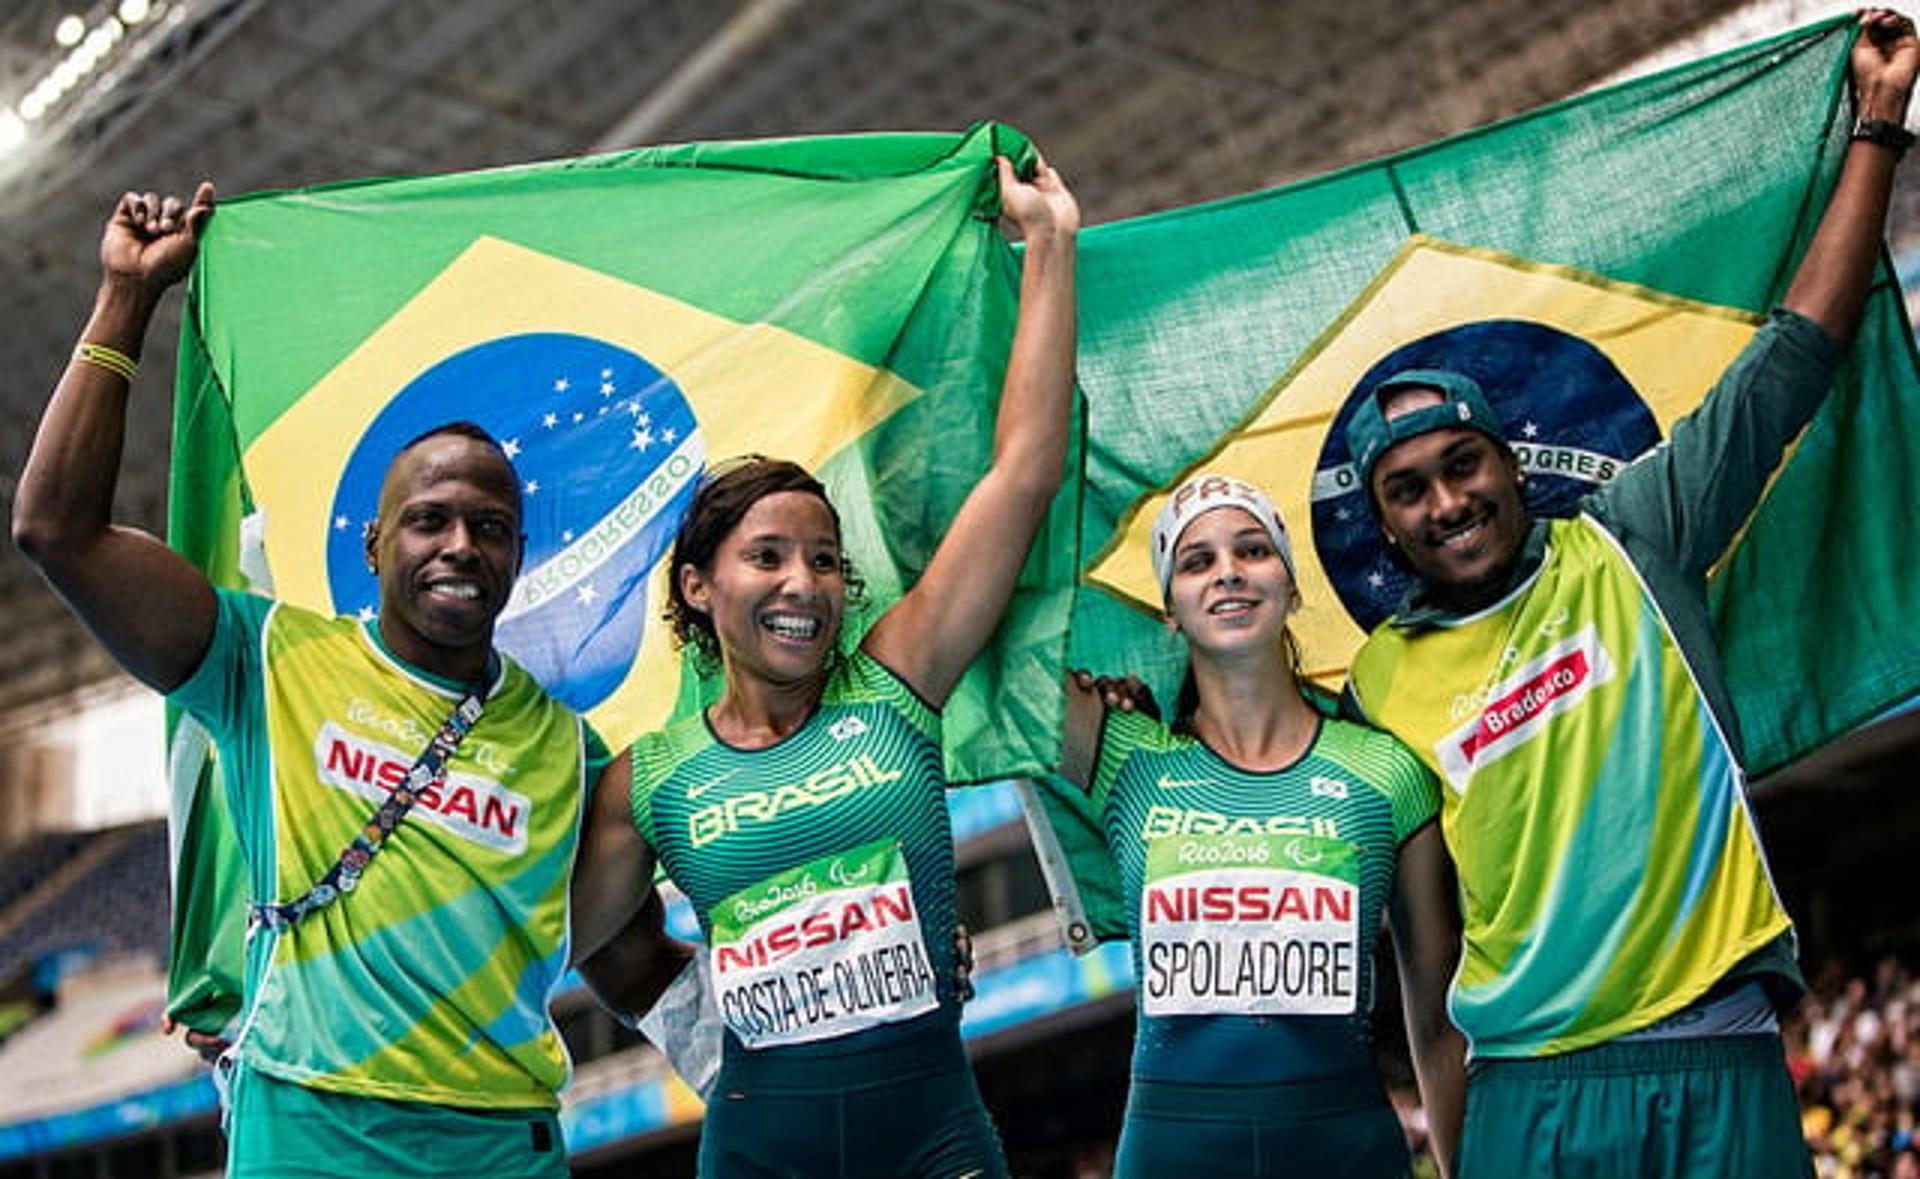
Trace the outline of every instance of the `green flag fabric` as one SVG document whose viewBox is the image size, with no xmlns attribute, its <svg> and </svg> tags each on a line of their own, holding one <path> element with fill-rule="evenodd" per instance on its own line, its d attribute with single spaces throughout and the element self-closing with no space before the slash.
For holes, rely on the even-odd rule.
<svg viewBox="0 0 1920 1179">
<path fill-rule="evenodd" d="M 1392 371 L 1453 363 L 1526 404 L 1510 425 L 1536 512 L 1556 515 L 1661 436 L 1703 393 L 1785 288 L 1823 209 L 1848 141 L 1847 63 L 1854 18 L 1842 17 L 1362 166 L 1264 193 L 1093 228 L 1082 236 L 1080 377 L 1089 412 L 1081 555 L 1088 586 L 1076 603 L 1069 662 L 1101 672 L 1138 672 L 1169 702 L 1184 670 L 1182 643 L 1160 627 L 1145 538 L 1164 495 L 1195 469 L 1219 469 L 1266 487 L 1290 524 L 1306 605 L 1294 623 L 1312 677 L 1336 689 L 1365 631 L 1389 613 L 1406 577 L 1385 558 L 1341 438 L 1345 408 L 1359 387 Z M 1893 641 L 1920 608 L 1909 506 L 1920 501 L 1912 444 L 1920 423 L 1914 352 L 1897 285 L 1883 262 L 1860 335 L 1829 399 L 1714 578 L 1710 593 L 1752 774 L 1764 773 L 1865 722 L 1920 689 L 1920 645 Z M 1054 784 L 1029 810 L 1074 944 L 1122 930 L 1096 821 L 1077 791 Z M 1088 903 L 1077 902 L 1066 868 L 1082 874 Z"/>
<path fill-rule="evenodd" d="M 358 549 L 385 461 L 414 431 L 468 416 L 506 440 L 527 483 L 528 567 L 500 628 L 501 643 L 618 745 L 710 692 L 711 681 L 679 668 L 659 619 L 659 560 L 697 473 L 711 460 L 754 450 L 812 464 L 832 489 L 875 609 L 909 585 L 990 454 L 994 403 L 1015 315 L 1017 258 L 993 229 L 992 153 L 1029 154 L 1017 132 L 986 125 L 962 135 L 869 136 L 666 148 L 457 176 L 348 184 L 228 201 L 215 218 L 192 282 L 177 395 L 172 540 L 218 581 L 349 614 L 375 602 Z M 1093 228 L 1082 234 L 1079 276 L 1085 437 L 999 637 L 947 708 L 948 768 L 955 781 L 1041 773 L 1057 759 L 1062 665 L 1140 674 L 1169 702 L 1183 670 L 1183 648 L 1160 625 L 1144 539 L 1162 497 L 1193 469 L 1218 468 L 1265 486 L 1290 522 L 1306 606 L 1296 622 L 1312 677 L 1330 687 L 1405 584 L 1380 552 L 1338 428 L 1353 392 L 1385 369 L 1513 356 L 1482 383 L 1525 394 L 1514 432 L 1536 511 L 1558 513 L 1663 435 L 1701 396 L 1785 288 L 1833 184 L 1846 143 L 1849 18 L 1840 18 L 1376 162 L 1264 193 Z M 1835 391 L 1716 574 L 1711 592 L 1752 773 L 1781 765 L 1920 691 L 1920 647 L 1888 642 L 1920 606 L 1903 506 L 1920 500 L 1907 440 L 1920 435 L 1915 356 L 1891 271 L 1882 266 L 1862 331 Z M 1076 946 L 1122 928 L 1097 823 L 1078 791 L 1042 777 L 1028 793 L 1030 822 Z M 187 894 L 175 912 L 176 1013 L 217 1027 L 208 970 L 221 921 L 239 911 Z M 214 893 L 218 816 L 204 818 L 212 780 L 177 748 L 177 888 Z"/>
<path fill-rule="evenodd" d="M 762 453 L 805 463 L 830 487 L 868 602 L 849 623 L 849 639 L 916 576 L 991 455 L 994 413 L 1017 309 L 1018 258 L 998 230 L 994 154 L 1033 158 L 1019 133 L 985 124 L 963 134 L 863 136 L 664 148 L 461 175 L 353 183 L 225 200 L 211 224 L 190 284 L 177 389 L 171 541 L 215 579 L 324 611 L 372 617 L 378 590 L 361 553 L 386 463 L 408 439 L 441 422 L 468 418 L 500 438 L 522 478 L 527 558 L 497 641 L 617 747 L 712 692 L 713 670 L 682 664 L 664 623 L 664 555 L 703 469 L 737 454 Z M 996 641 L 946 707 L 950 777 L 960 782 L 1036 770 L 1052 761 L 1075 566 L 1071 493 L 1049 522 Z M 170 1003 L 177 1017 L 210 1031 L 230 1017 L 241 906 L 214 768 L 176 724 L 176 915 Z"/>
</svg>

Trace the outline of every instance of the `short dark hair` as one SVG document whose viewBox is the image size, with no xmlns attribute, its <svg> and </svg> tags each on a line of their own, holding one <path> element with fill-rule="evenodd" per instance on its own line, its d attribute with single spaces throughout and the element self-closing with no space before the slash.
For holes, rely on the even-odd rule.
<svg viewBox="0 0 1920 1179">
<path fill-rule="evenodd" d="M 505 455 L 502 445 L 488 430 L 471 420 L 459 419 L 436 425 L 414 436 L 401 446 L 395 454 L 403 453 L 432 438 L 443 435 L 452 435 L 470 438 L 482 442 Z"/>
<path fill-rule="evenodd" d="M 837 541 L 841 534 L 841 520 L 822 483 L 798 463 L 753 454 L 711 468 L 703 478 L 679 526 L 669 558 L 668 599 L 663 615 L 680 648 L 692 647 L 698 656 L 714 666 L 720 662 L 719 642 L 710 616 L 685 600 L 678 571 L 687 564 L 706 572 L 724 540 L 759 500 L 785 491 L 816 496 L 829 511 Z M 841 570 L 850 606 L 864 601 L 864 582 L 855 574 L 850 558 L 842 551 Z"/>
<path fill-rule="evenodd" d="M 389 469 L 411 450 L 432 439 L 443 436 L 457 436 L 480 442 L 493 450 L 508 470 L 513 491 L 516 517 L 524 519 L 524 506 L 517 471 L 511 459 L 498 439 L 478 423 L 465 419 L 458 419 L 439 424 L 415 435 L 398 448 L 389 463 Z"/>
</svg>

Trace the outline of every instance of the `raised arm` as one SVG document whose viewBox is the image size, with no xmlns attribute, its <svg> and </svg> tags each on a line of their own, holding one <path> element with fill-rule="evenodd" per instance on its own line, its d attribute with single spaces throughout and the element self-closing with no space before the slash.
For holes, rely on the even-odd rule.
<svg viewBox="0 0 1920 1179">
<path fill-rule="evenodd" d="M 1650 452 L 1590 499 L 1590 505 L 1634 542 L 1661 550 L 1687 578 L 1702 578 L 1722 558 L 1752 512 L 1791 441 L 1815 415 L 1833 385 L 1833 364 L 1858 328 L 1879 253 L 1898 149 L 1879 142 L 1857 139 L 1850 144 L 1834 190 L 1782 304 L 1811 323 L 1786 315 L 1766 326 L 1731 365 L 1699 407 L 1674 425 L 1668 445 Z M 1861 16 L 1861 31 L 1852 50 L 1851 67 L 1858 116 L 1897 123 L 1904 118 L 1920 54 L 1910 21 L 1886 10 L 1869 10 Z"/>
<path fill-rule="evenodd" d="M 1441 1176 L 1451 1176 L 1465 1110 L 1465 1041 L 1448 1017 L 1446 999 L 1459 955 L 1460 939 L 1453 876 L 1437 820 L 1414 833 L 1400 849 L 1389 915 L 1410 1052 Z"/>
<path fill-rule="evenodd" d="M 998 410 L 992 465 L 968 496 L 919 581 L 867 634 L 865 648 L 907 681 L 925 700 L 940 706 L 998 624 L 1035 535 L 1062 480 L 1073 388 L 1076 322 L 1074 277 L 1079 211 L 1072 194 L 1043 160 L 1029 183 L 1018 180 L 1006 158 L 997 158 L 1003 210 L 1020 227 L 1026 243 L 1018 321 Z"/>
<path fill-rule="evenodd" d="M 576 963 L 585 963 L 612 940 L 642 909 L 653 890 L 654 854 L 636 827 L 631 807 L 632 758 L 625 750 L 600 774 L 581 835 L 571 883 L 570 900 L 572 957 Z"/>
<path fill-rule="evenodd" d="M 57 384 L 33 444 L 15 496 L 12 523 L 13 540 L 130 674 L 163 693 L 180 685 L 198 665 L 211 639 L 217 609 L 213 588 L 201 572 L 150 534 L 111 524 L 111 508 L 120 465 L 130 381 L 125 362 L 138 360 L 153 313 L 164 292 L 188 272 L 196 255 L 199 235 L 214 212 L 214 188 L 202 183 L 189 204 L 151 194 L 124 194 L 107 222 L 101 246 L 102 282 L 75 354 Z"/>
<path fill-rule="evenodd" d="M 1850 143 L 1836 187 L 1784 299 L 1784 305 L 1816 322 L 1837 346 L 1849 345 L 1858 326 L 1872 275 L 1878 260 L 1899 149 L 1877 142 L 1858 138 Z M 1920 53 L 1912 22 L 1887 9 L 1867 9 L 1860 16 L 1860 31 L 1850 58 L 1856 117 L 1898 128 L 1904 126 Z"/>
</svg>

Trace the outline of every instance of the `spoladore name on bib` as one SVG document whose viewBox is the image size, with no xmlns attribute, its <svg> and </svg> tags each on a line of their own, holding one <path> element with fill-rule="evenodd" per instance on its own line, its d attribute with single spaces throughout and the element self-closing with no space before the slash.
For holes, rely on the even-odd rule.
<svg viewBox="0 0 1920 1179">
<path fill-rule="evenodd" d="M 1359 868 L 1351 844 L 1314 835 L 1220 835 L 1162 838 L 1149 843 L 1140 917 L 1144 1009 L 1147 1015 L 1345 1015 L 1357 1010 L 1359 970 Z"/>
<path fill-rule="evenodd" d="M 934 974 L 905 861 L 897 841 L 882 840 L 785 871 L 731 896 L 714 909 L 711 924 L 710 968 L 722 1018 L 746 1047 L 757 1049 L 842 1037 L 877 1025 L 908 1020 L 934 1009 L 938 1003 Z"/>
</svg>

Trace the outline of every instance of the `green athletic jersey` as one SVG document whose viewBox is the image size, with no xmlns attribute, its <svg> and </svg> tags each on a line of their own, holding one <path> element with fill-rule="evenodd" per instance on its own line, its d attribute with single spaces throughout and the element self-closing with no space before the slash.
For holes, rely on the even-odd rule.
<svg viewBox="0 0 1920 1179">
<path fill-rule="evenodd" d="M 726 1046 L 825 1056 L 870 1049 L 923 1029 L 926 1017 L 957 1022 L 958 1006 L 953 990 L 954 864 L 937 713 L 865 651 L 855 651 L 832 670 L 819 707 L 799 730 L 768 749 L 740 750 L 717 739 L 702 712 L 640 739 L 632 748 L 633 812 L 638 829 L 697 912 L 708 943 L 710 975 L 729 1034 Z"/>
<path fill-rule="evenodd" d="M 1118 869 L 1126 908 L 1139 1003 L 1133 1073 L 1139 1079 L 1223 1084 L 1271 1083 L 1374 1073 L 1368 1025 L 1373 995 L 1373 952 L 1403 841 L 1433 818 L 1439 807 L 1437 786 L 1420 762 L 1389 735 L 1349 722 L 1324 718 L 1308 750 L 1290 766 L 1272 771 L 1240 770 L 1202 743 L 1137 714 L 1110 712 L 1103 723 L 1092 795 Z"/>
<path fill-rule="evenodd" d="M 349 1095 L 474 1108 L 553 1108 L 569 1064 L 546 1004 L 568 961 L 567 890 L 586 793 L 605 751 L 581 720 L 545 693 L 521 667 L 503 658 L 479 723 L 449 759 L 446 780 L 412 807 L 353 891 L 281 933 L 257 927 L 250 936 L 239 1045 L 246 1066 L 284 1080 Z M 381 647 L 375 626 L 222 591 L 213 641 L 201 664 L 171 698 L 210 730 L 226 770 L 228 801 L 254 901 L 292 901 L 318 882 L 404 774 L 460 698 L 459 688 L 404 664 Z"/>
</svg>

